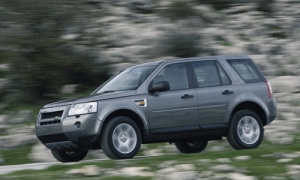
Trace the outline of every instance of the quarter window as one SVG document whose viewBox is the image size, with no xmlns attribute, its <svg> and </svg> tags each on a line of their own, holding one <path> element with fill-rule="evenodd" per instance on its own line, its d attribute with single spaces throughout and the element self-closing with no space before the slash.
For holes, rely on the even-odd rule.
<svg viewBox="0 0 300 180">
<path fill-rule="evenodd" d="M 249 61 L 245 59 L 243 60 L 228 60 L 229 63 L 233 68 L 240 76 L 246 83 L 257 82 L 258 82 L 262 81 L 257 69 L 254 64 Z"/>
</svg>

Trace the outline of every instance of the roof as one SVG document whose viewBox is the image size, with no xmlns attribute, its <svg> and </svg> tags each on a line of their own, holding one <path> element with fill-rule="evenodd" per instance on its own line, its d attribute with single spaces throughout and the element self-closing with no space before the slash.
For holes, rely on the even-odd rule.
<svg viewBox="0 0 300 180">
<path fill-rule="evenodd" d="M 172 61 L 173 62 L 185 60 L 206 60 L 217 59 L 221 60 L 232 59 L 245 59 L 245 58 L 249 59 L 249 56 L 247 55 L 221 55 L 217 56 L 211 56 L 197 57 L 181 58 L 165 60 L 150 62 L 144 63 L 134 66 L 135 67 L 145 66 L 158 65 L 161 63 L 168 61 L 168 62 Z"/>
</svg>

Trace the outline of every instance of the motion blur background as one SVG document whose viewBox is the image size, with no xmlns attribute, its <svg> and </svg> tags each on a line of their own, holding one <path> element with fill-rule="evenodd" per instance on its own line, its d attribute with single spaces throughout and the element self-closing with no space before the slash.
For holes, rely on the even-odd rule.
<svg viewBox="0 0 300 180">
<path fill-rule="evenodd" d="M 1 177 L 8 179 L 33 179 L 29 176 L 44 178 L 99 177 L 106 179 L 120 179 L 128 177 L 136 179 L 263 179 L 271 180 L 300 179 L 300 135 L 299 131 L 300 81 L 300 0 L 130 0 L 126 1 L 116 0 L 0 0 L 0 166 L 29 163 L 54 161 L 49 150 L 39 143 L 34 132 L 34 124 L 38 111 L 45 103 L 87 95 L 115 73 L 129 66 L 150 61 L 186 57 L 231 54 L 248 54 L 258 65 L 273 86 L 274 94 L 278 101 L 278 119 L 265 128 L 265 140 L 259 149 L 247 151 L 236 151 L 231 148 L 225 139 L 218 142 L 211 142 L 205 152 L 192 156 L 180 155 L 173 146 L 166 143 L 143 145 L 139 155 L 152 156 L 160 156 L 144 160 L 128 161 L 109 161 L 78 165 L 76 171 L 73 166 L 48 169 L 53 173 L 41 172 L 23 172 Z M 91 151 L 87 159 L 98 158 L 106 158 L 101 151 Z"/>
</svg>

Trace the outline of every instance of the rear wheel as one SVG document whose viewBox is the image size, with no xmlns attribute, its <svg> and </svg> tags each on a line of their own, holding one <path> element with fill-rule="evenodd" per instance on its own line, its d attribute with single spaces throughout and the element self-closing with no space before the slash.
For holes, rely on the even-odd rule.
<svg viewBox="0 0 300 180">
<path fill-rule="evenodd" d="M 241 110 L 234 114 L 234 116 L 232 117 L 228 135 L 227 138 L 232 147 L 238 150 L 245 149 L 249 149 L 258 147 L 261 143 L 263 138 L 264 133 L 263 126 L 261 120 L 257 114 L 252 111 L 248 110 Z"/>
<path fill-rule="evenodd" d="M 141 134 L 139 129 L 135 122 L 131 119 L 127 117 L 115 117 L 109 121 L 103 129 L 103 133 L 101 139 L 101 146 L 103 151 L 109 158 L 114 159 L 128 159 L 134 157 L 138 152 L 140 148 L 141 144 Z"/>
<path fill-rule="evenodd" d="M 188 154 L 193 153 L 198 153 L 203 151 L 206 147 L 208 143 L 207 141 L 196 141 L 194 142 L 185 142 L 175 143 L 176 148 L 180 151 L 180 152 Z"/>
<path fill-rule="evenodd" d="M 59 161 L 62 162 L 77 162 L 83 160 L 86 156 L 88 152 L 87 150 L 68 151 L 61 151 L 55 150 L 51 150 L 52 155 Z"/>
</svg>

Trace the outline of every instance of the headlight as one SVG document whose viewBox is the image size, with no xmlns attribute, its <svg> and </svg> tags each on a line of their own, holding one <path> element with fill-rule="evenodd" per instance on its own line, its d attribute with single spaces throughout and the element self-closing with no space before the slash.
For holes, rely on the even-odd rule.
<svg viewBox="0 0 300 180">
<path fill-rule="evenodd" d="M 69 110 L 68 116 L 78 115 L 90 113 L 94 113 L 97 112 L 97 102 L 90 102 L 88 103 L 75 104 L 71 105 L 71 106 Z"/>
</svg>

